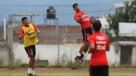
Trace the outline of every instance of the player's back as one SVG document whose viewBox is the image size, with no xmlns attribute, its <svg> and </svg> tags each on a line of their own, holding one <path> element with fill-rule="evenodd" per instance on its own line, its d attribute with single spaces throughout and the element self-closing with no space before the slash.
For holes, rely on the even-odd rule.
<svg viewBox="0 0 136 76">
<path fill-rule="evenodd" d="M 109 47 L 109 43 L 108 38 L 106 35 L 99 32 L 95 33 L 91 36 L 89 37 L 94 40 L 95 47 L 92 51 L 91 59 L 90 64 L 93 65 L 97 65 L 95 66 L 102 65 L 108 65 L 108 63 L 106 55 L 107 47 Z"/>
</svg>

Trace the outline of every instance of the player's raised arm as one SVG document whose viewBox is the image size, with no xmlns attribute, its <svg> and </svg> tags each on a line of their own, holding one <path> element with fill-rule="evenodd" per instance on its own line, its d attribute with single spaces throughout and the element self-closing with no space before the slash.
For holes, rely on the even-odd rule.
<svg viewBox="0 0 136 76">
<path fill-rule="evenodd" d="M 34 27 L 36 33 L 40 33 L 40 31 L 38 27 L 33 23 L 32 24 Z"/>
<path fill-rule="evenodd" d="M 89 54 L 92 53 L 92 52 L 95 47 L 94 40 L 93 36 L 90 36 L 89 39 L 90 45 L 88 49 L 88 52 Z"/>
<path fill-rule="evenodd" d="M 82 11 L 81 15 L 78 17 L 75 16 L 75 18 L 76 22 L 80 23 L 81 18 L 82 20 L 82 16 L 84 13 L 84 11 Z"/>
</svg>

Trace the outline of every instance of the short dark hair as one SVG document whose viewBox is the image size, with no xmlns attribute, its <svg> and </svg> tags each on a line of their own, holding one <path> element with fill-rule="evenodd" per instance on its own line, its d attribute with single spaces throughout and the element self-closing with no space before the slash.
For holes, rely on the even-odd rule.
<svg viewBox="0 0 136 76">
<path fill-rule="evenodd" d="M 73 9 L 77 4 L 78 6 L 78 3 L 74 3 L 73 5 Z"/>
<path fill-rule="evenodd" d="M 100 31 L 100 30 L 102 26 L 101 22 L 99 21 L 101 20 L 97 20 L 93 21 L 93 22 L 92 26 L 95 31 Z"/>
<path fill-rule="evenodd" d="M 22 17 L 21 21 L 24 22 L 22 21 L 29 18 L 26 17 Z"/>
</svg>

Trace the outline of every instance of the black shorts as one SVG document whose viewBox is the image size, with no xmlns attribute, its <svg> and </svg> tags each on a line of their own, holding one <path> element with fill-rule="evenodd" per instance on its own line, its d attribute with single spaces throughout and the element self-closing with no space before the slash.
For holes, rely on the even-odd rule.
<svg viewBox="0 0 136 76">
<path fill-rule="evenodd" d="M 89 69 L 89 75 L 92 76 L 109 76 L 109 69 L 108 65 L 103 65 L 105 66 L 90 66 Z"/>
<path fill-rule="evenodd" d="M 93 34 L 91 26 L 90 28 L 82 28 L 82 31 L 83 41 L 88 41 L 88 37 L 92 34 Z"/>
<path fill-rule="evenodd" d="M 36 50 L 35 45 L 30 45 L 32 46 L 25 47 L 26 52 L 29 58 L 30 57 L 35 57 L 36 53 Z"/>
</svg>

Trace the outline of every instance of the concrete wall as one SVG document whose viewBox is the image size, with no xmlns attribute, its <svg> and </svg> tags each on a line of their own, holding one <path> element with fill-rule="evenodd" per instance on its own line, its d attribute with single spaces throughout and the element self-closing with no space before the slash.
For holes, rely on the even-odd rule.
<svg viewBox="0 0 136 76">
<path fill-rule="evenodd" d="M 132 46 L 132 58 L 131 56 L 132 60 L 131 63 L 132 65 L 136 65 L 136 42 L 134 41 L 120 41 L 113 46 L 116 46 L 115 50 L 116 49 L 115 51 L 117 51 L 116 56 L 119 57 L 115 60 L 117 60 L 117 65 L 120 65 L 120 61 L 121 51 L 121 46 Z"/>
<path fill-rule="evenodd" d="M 6 47 L 0 47 L 0 65 L 4 65 L 3 64 L 7 65 L 9 61 L 9 49 Z"/>
<path fill-rule="evenodd" d="M 36 49 L 37 53 L 36 55 L 36 59 L 44 60 L 48 60 L 49 62 L 49 64 L 53 64 L 57 61 L 58 57 L 58 45 L 43 45 L 39 44 L 41 45 L 36 45 Z M 65 57 L 70 60 L 74 60 L 74 59 L 77 54 L 79 49 L 82 44 L 66 44 L 62 45 L 59 45 L 60 57 L 59 55 L 60 59 L 64 57 Z M 110 65 L 114 65 L 118 66 L 120 63 L 120 47 L 116 47 L 119 45 L 113 45 L 113 43 L 110 47 L 110 51 L 106 53 L 108 54 L 107 55 L 109 62 Z M 28 58 L 26 53 L 24 49 L 24 45 L 23 44 L 15 43 L 13 45 L 13 49 L 15 60 L 21 60 L 21 63 L 28 63 Z M 5 65 L 6 64 L 7 64 L 9 60 L 9 52 L 7 48 L 0 47 L 1 51 L 0 49 L 0 59 L 5 60 L 3 61 Z M 134 46 L 132 56 L 132 65 L 136 65 L 136 46 Z M 89 54 L 85 54 L 86 61 L 87 60 L 91 59 L 90 58 L 90 55 Z"/>
<path fill-rule="evenodd" d="M 36 45 L 37 55 L 36 54 L 36 59 L 45 60 L 49 60 L 50 65 L 51 64 L 54 64 L 58 57 L 58 45 Z M 67 58 L 71 60 L 74 60 L 75 56 L 76 56 L 81 45 L 82 44 L 65 44 L 63 45 L 59 45 L 60 57 L 60 58 L 64 55 L 66 55 Z M 14 43 L 13 50 L 14 48 L 14 52 L 15 58 L 17 61 L 18 59 L 22 61 L 22 63 L 28 63 L 28 58 L 26 52 L 25 52 L 23 44 Z M 110 48 L 111 48 L 109 52 L 107 52 L 107 56 L 109 61 L 109 64 L 112 65 L 116 63 L 117 63 L 118 57 L 116 56 L 114 46 L 111 45 Z M 89 54 L 85 54 L 86 59 L 88 60 L 90 59 L 90 55 Z"/>
</svg>

